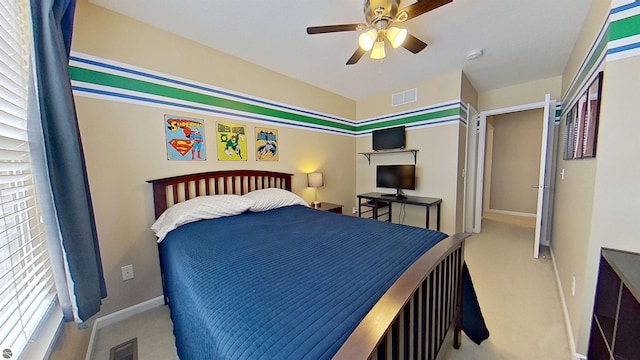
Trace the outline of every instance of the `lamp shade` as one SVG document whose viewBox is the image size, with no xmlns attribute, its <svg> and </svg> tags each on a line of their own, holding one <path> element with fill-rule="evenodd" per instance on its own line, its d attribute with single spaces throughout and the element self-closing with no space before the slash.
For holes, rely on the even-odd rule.
<svg viewBox="0 0 640 360">
<path fill-rule="evenodd" d="M 386 57 L 384 46 L 384 41 L 382 37 L 381 40 L 376 41 L 371 52 L 370 57 L 372 59 L 382 59 Z"/>
<path fill-rule="evenodd" d="M 323 174 L 320 172 L 314 172 L 316 173 L 311 173 L 307 174 L 307 179 L 308 187 L 312 187 L 316 188 L 321 187 L 324 185 L 323 180 Z"/>
<path fill-rule="evenodd" d="M 376 40 L 378 35 L 376 29 L 372 29 L 368 31 L 359 35 L 358 41 L 360 48 L 364 51 L 368 51 L 372 49 Z"/>
<path fill-rule="evenodd" d="M 395 27 L 390 27 L 386 32 L 386 36 L 389 41 L 394 49 L 397 48 L 402 45 L 407 36 L 407 31 L 408 30 Z"/>
</svg>

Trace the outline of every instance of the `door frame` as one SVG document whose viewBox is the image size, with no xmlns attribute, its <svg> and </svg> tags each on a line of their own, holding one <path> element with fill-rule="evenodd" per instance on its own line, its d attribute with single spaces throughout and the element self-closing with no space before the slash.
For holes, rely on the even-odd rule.
<svg viewBox="0 0 640 360">
<path fill-rule="evenodd" d="M 463 232 L 475 232 L 474 227 L 475 218 L 474 211 L 475 195 L 476 163 L 475 158 L 477 155 L 477 120 L 479 113 L 471 104 L 467 104 L 467 115 L 466 138 L 464 173 L 463 228 Z"/>
<path fill-rule="evenodd" d="M 544 109 L 545 105 L 545 101 L 539 102 L 530 103 L 508 107 L 485 110 L 481 110 L 477 117 L 477 124 L 476 133 L 478 146 L 474 149 L 476 162 L 475 167 L 475 173 L 476 177 L 475 186 L 475 201 L 467 202 L 467 207 L 473 207 L 473 209 L 465 209 L 465 211 L 473 211 L 474 216 L 473 227 L 473 233 L 481 233 L 481 223 L 483 211 L 483 199 L 482 199 L 484 184 L 484 172 L 487 123 L 487 116 L 499 115 L 529 110 Z M 467 134 L 473 134 L 469 130 Z M 473 164 L 466 164 L 469 166 L 473 166 Z M 472 129 L 469 125 L 467 129 Z"/>
</svg>

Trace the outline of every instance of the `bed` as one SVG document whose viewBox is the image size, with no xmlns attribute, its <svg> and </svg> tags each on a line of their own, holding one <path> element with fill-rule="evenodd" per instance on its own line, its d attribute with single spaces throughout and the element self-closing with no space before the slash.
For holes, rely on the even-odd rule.
<svg viewBox="0 0 640 360">
<path fill-rule="evenodd" d="M 248 170 L 235 170 L 195 174 L 152 180 L 156 218 L 166 217 L 179 207 L 192 208 L 191 203 L 216 200 L 239 205 L 227 216 L 188 221 L 161 234 L 159 249 L 164 295 L 170 309 L 178 355 L 183 359 L 434 359 L 451 329 L 454 347 L 460 347 L 460 331 L 465 327 L 462 308 L 465 301 L 465 320 L 480 319 L 470 326 L 480 327 L 480 341 L 488 336 L 463 259 L 465 234 L 448 235 L 435 231 L 324 212 L 309 207 L 291 191 L 291 174 Z"/>
</svg>

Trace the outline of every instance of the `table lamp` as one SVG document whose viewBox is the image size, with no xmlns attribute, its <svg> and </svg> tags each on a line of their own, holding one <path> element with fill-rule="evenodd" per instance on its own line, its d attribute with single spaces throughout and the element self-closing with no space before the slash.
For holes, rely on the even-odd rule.
<svg viewBox="0 0 640 360">
<path fill-rule="evenodd" d="M 324 185 L 323 180 L 323 174 L 320 172 L 315 172 L 313 173 L 308 173 L 307 175 L 307 179 L 308 187 L 312 187 L 315 188 L 315 200 L 313 203 L 314 207 L 319 207 L 320 203 L 318 200 L 317 193 L 317 189 L 318 187 L 322 187 Z"/>
</svg>

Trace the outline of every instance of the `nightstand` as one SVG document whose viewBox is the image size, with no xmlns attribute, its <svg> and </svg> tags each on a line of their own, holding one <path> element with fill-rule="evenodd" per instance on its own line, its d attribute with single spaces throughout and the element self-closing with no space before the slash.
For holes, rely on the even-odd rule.
<svg viewBox="0 0 640 360">
<path fill-rule="evenodd" d="M 333 212 L 335 213 L 342 214 L 342 211 L 343 205 L 330 203 L 326 202 L 322 202 L 316 207 L 315 208 L 314 204 L 310 204 L 311 207 L 318 210 L 325 211 Z"/>
</svg>

